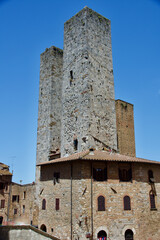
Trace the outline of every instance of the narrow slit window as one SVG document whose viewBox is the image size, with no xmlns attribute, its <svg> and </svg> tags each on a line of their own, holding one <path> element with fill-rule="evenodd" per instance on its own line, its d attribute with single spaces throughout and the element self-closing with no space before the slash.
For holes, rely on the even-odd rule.
<svg viewBox="0 0 160 240">
<path fill-rule="evenodd" d="M 59 198 L 56 198 L 55 201 L 55 208 L 57 212 L 60 208 L 59 204 L 60 202 Z"/>
<path fill-rule="evenodd" d="M 99 196 L 98 199 L 98 211 L 105 211 L 105 197 L 101 196 Z"/>
<path fill-rule="evenodd" d="M 124 210 L 131 210 L 130 196 L 129 198 L 129 196 L 125 196 L 123 200 L 124 200 Z"/>
</svg>

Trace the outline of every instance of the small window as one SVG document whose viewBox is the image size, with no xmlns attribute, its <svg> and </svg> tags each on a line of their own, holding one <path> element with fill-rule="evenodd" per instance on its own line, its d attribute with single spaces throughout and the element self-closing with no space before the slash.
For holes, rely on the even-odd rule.
<svg viewBox="0 0 160 240">
<path fill-rule="evenodd" d="M 23 199 L 26 199 L 26 191 L 24 191 L 23 194 Z"/>
<path fill-rule="evenodd" d="M 23 215 L 25 212 L 25 205 L 23 205 Z"/>
<path fill-rule="evenodd" d="M 46 200 L 44 198 L 42 201 L 42 210 L 45 210 L 46 208 Z"/>
<path fill-rule="evenodd" d="M 132 181 L 132 170 L 130 167 L 129 169 L 123 168 L 119 168 L 119 177 L 120 181 L 121 181 L 125 182 Z"/>
<path fill-rule="evenodd" d="M 0 183 L 0 190 L 3 190 L 5 188 L 5 184 L 4 183 Z"/>
<path fill-rule="evenodd" d="M 60 181 L 60 172 L 54 172 L 54 184 L 61 182 Z"/>
<path fill-rule="evenodd" d="M 59 198 L 56 198 L 55 201 L 55 208 L 57 212 L 60 208 L 59 205 L 60 200 L 59 199 Z"/>
<path fill-rule="evenodd" d="M 154 179 L 153 172 L 154 171 L 150 170 L 148 172 L 148 180 L 150 183 L 154 183 L 155 182 Z"/>
<path fill-rule="evenodd" d="M 5 208 L 5 200 L 3 199 L 2 198 L 0 208 Z"/>
<path fill-rule="evenodd" d="M 96 181 L 106 181 L 107 179 L 107 168 L 101 169 L 103 168 L 93 168 L 93 179 Z"/>
<path fill-rule="evenodd" d="M 14 209 L 14 215 L 18 214 L 17 213 L 17 209 L 18 208 Z"/>
<path fill-rule="evenodd" d="M 125 236 L 125 240 L 134 240 L 133 235 L 133 231 L 129 229 L 127 231 L 126 229 Z"/>
<path fill-rule="evenodd" d="M 131 210 L 130 196 L 129 198 L 129 196 L 125 196 L 123 200 L 124 200 L 124 210 Z"/>
<path fill-rule="evenodd" d="M 98 211 L 105 211 L 105 198 L 103 196 L 99 196 L 98 199 Z"/>
<path fill-rule="evenodd" d="M 12 198 L 12 202 L 18 202 L 19 204 L 19 195 L 13 195 Z"/>
<path fill-rule="evenodd" d="M 155 195 L 153 191 L 151 191 L 150 194 L 150 206 L 151 210 L 157 209 L 156 208 L 155 199 Z"/>
<path fill-rule="evenodd" d="M 73 78 L 73 71 L 70 71 L 70 86 L 72 86 Z"/>
<path fill-rule="evenodd" d="M 77 150 L 78 148 L 78 140 L 76 139 L 73 140 L 74 150 Z"/>
</svg>

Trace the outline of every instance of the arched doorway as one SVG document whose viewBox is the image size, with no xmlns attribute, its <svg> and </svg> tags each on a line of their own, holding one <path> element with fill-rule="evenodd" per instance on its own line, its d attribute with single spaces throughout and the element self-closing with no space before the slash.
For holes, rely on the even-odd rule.
<svg viewBox="0 0 160 240">
<path fill-rule="evenodd" d="M 107 240 L 107 233 L 103 230 L 102 230 L 98 232 L 97 237 L 99 239 L 104 238 L 102 239 Z"/>
<path fill-rule="evenodd" d="M 3 219 L 2 215 L 1 217 L 0 215 L 0 225 L 2 225 Z"/>
<path fill-rule="evenodd" d="M 46 227 L 43 223 L 40 228 L 42 231 L 47 232 L 47 228 Z"/>
<path fill-rule="evenodd" d="M 133 235 L 133 231 L 129 229 L 127 231 L 126 229 L 125 236 L 125 240 L 134 240 Z"/>
</svg>

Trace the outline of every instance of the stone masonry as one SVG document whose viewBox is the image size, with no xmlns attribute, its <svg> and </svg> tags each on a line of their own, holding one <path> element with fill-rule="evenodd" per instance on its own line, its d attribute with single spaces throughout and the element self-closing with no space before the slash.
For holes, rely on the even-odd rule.
<svg viewBox="0 0 160 240">
<path fill-rule="evenodd" d="M 119 153 L 122 154 L 131 156 L 135 156 L 136 155 L 135 148 L 135 144 L 134 125 L 134 120 L 133 105 L 129 103 L 125 102 L 121 100 L 116 100 L 116 113 L 117 131 L 117 142 Z"/>
<path fill-rule="evenodd" d="M 92 147 L 96 148 L 109 146 L 117 150 L 116 122 L 113 75 L 111 40 L 111 30 L 110 21 L 97 13 L 86 7 L 64 24 L 64 47 L 63 70 L 62 104 L 61 147 L 61 157 L 78 151 L 79 152 Z M 75 148 L 73 142 L 76 138 L 77 142 L 77 148 Z"/>
</svg>

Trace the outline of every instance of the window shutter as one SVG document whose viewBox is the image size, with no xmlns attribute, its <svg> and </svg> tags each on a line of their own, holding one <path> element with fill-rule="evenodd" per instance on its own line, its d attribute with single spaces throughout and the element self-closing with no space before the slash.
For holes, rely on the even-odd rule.
<svg viewBox="0 0 160 240">
<path fill-rule="evenodd" d="M 155 195 L 154 194 L 150 194 L 150 201 L 151 209 L 156 209 L 155 202 Z"/>
<path fill-rule="evenodd" d="M 98 211 L 105 211 L 105 198 L 103 196 L 99 196 L 98 199 Z"/>
<path fill-rule="evenodd" d="M 1 208 L 5 208 L 5 200 L 1 200 Z"/>
<path fill-rule="evenodd" d="M 104 179 L 106 182 L 107 178 L 107 168 L 108 167 L 104 168 Z"/>
<path fill-rule="evenodd" d="M 56 198 L 56 210 L 59 210 L 59 198 Z"/>
<path fill-rule="evenodd" d="M 130 197 L 129 196 L 125 196 L 124 199 L 124 210 L 131 210 L 130 199 Z"/>
</svg>

